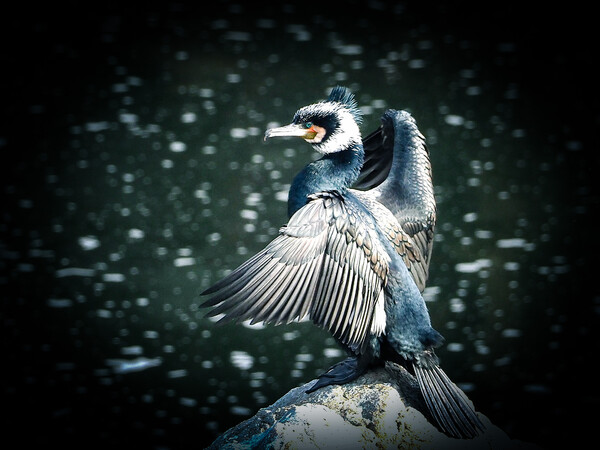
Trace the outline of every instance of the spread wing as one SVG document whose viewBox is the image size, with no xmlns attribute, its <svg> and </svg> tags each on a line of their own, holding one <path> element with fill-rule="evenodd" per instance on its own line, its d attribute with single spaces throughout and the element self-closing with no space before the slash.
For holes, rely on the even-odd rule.
<svg viewBox="0 0 600 450">
<path fill-rule="evenodd" d="M 411 246 L 410 252 L 414 254 L 411 273 L 420 275 L 421 279 L 414 278 L 422 291 L 427 278 L 433 243 L 434 231 L 436 220 L 436 205 L 433 189 L 431 165 L 425 139 L 419 130 L 413 117 L 406 111 L 387 110 L 382 117 L 382 125 L 363 140 L 365 159 L 359 179 L 354 187 L 372 193 L 374 198 L 391 211 L 400 225 Z"/>
<path fill-rule="evenodd" d="M 303 318 L 308 314 L 314 323 L 329 330 L 333 335 L 356 352 L 360 352 L 370 332 L 379 336 L 385 328 L 384 289 L 389 268 L 389 257 L 377 239 L 372 222 L 360 209 L 360 205 L 348 203 L 335 191 L 311 195 L 307 204 L 294 214 L 287 225 L 281 228 L 279 235 L 261 251 L 203 293 L 211 296 L 202 306 L 215 306 L 209 315 L 225 314 L 219 321 L 251 319 L 252 323 L 264 321 L 277 324 Z"/>
<path fill-rule="evenodd" d="M 369 192 L 365 192 L 352 189 L 348 192 L 355 197 L 370 211 L 382 233 L 387 239 L 398 255 L 402 258 L 418 288 L 422 292 L 426 285 L 428 263 L 424 262 L 422 254 L 419 248 L 415 243 L 415 235 L 411 236 L 401 227 L 396 218 L 391 211 L 374 198 Z"/>
</svg>

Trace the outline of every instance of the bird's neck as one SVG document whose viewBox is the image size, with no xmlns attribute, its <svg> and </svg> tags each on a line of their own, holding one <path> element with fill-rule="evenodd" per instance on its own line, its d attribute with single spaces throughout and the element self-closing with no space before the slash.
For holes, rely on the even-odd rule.
<svg viewBox="0 0 600 450">
<path fill-rule="evenodd" d="M 357 144 L 345 150 L 325 155 L 321 158 L 308 164 L 305 168 L 296 175 L 290 188 L 288 200 L 288 212 L 289 216 L 293 215 L 296 211 L 306 204 L 307 196 L 314 193 L 333 190 L 343 193 L 357 180 L 364 160 L 364 153 L 362 144 Z"/>
</svg>

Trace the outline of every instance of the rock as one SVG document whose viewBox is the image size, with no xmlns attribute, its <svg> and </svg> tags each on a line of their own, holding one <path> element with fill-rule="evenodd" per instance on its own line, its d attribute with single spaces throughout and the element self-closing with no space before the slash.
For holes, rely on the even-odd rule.
<svg viewBox="0 0 600 450">
<path fill-rule="evenodd" d="M 436 449 L 523 449 L 535 447 L 510 438 L 484 416 L 477 413 L 487 429 L 483 434 L 471 440 L 453 439 L 439 431 L 426 417 L 428 413 L 415 379 L 402 366 L 387 362 L 386 367 L 374 370 L 343 386 L 328 386 L 310 394 L 305 393 L 315 380 L 293 389 L 273 404 L 258 411 L 255 416 L 228 430 L 210 445 L 209 450 L 224 449 L 336 449 L 342 450 L 361 449 L 413 448 Z"/>
</svg>

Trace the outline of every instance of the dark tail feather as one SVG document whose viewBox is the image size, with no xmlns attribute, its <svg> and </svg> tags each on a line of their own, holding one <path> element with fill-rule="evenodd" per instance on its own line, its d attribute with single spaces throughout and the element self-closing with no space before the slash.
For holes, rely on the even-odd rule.
<svg viewBox="0 0 600 450">
<path fill-rule="evenodd" d="M 422 361 L 414 364 L 415 374 L 427 405 L 432 415 L 443 432 L 454 438 L 469 439 L 476 437 L 485 427 L 467 401 L 466 397 L 437 364 L 432 361 Z M 433 354 L 422 359 L 434 359 Z"/>
</svg>

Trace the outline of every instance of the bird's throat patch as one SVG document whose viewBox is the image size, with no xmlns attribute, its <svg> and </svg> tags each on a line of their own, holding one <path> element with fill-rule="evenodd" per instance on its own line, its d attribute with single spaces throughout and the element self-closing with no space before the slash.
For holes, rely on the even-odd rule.
<svg viewBox="0 0 600 450">
<path fill-rule="evenodd" d="M 326 129 L 322 127 L 316 125 L 312 125 L 307 131 L 304 138 L 307 142 L 314 144 L 322 142 L 323 138 L 324 138 L 326 133 Z"/>
</svg>

